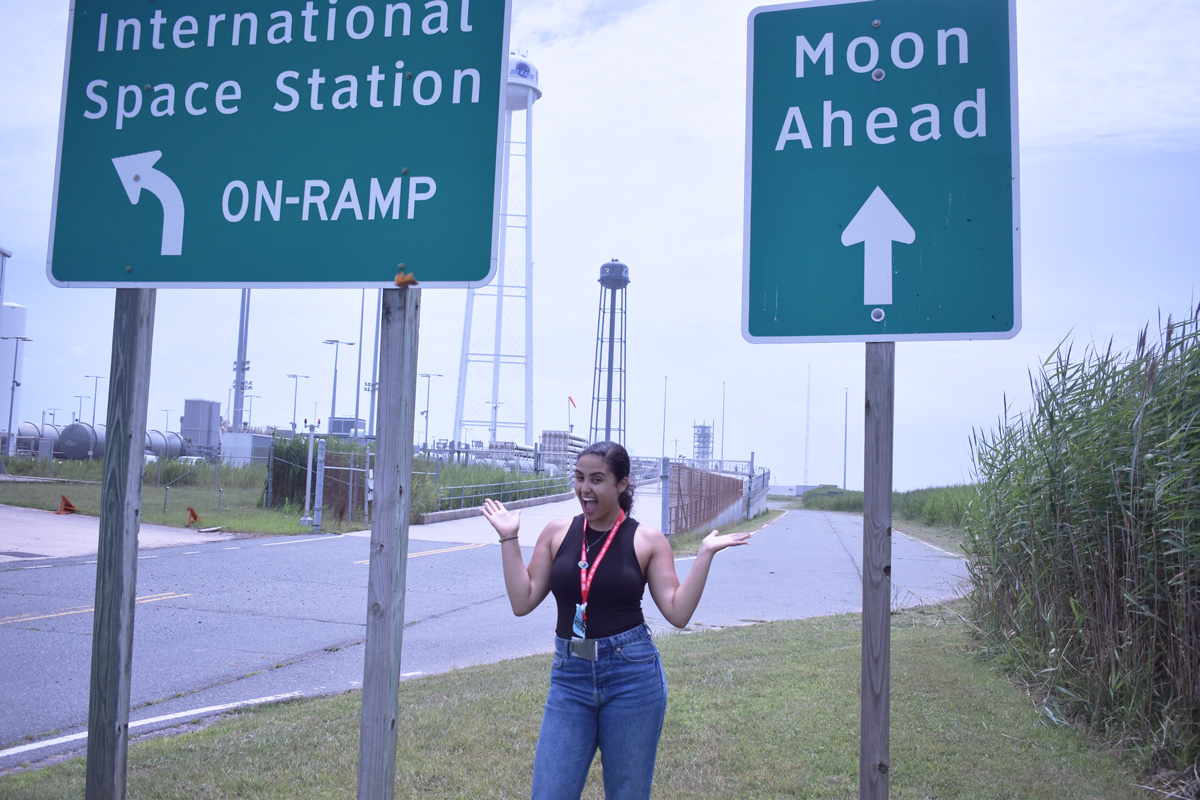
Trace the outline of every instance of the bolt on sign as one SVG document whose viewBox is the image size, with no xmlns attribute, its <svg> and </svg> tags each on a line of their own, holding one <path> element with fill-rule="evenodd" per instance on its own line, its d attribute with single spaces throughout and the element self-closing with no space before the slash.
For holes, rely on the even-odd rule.
<svg viewBox="0 0 1200 800">
<path fill-rule="evenodd" d="M 500 160 L 510 3 L 499 0 L 439 0 L 383 3 L 328 0 L 217 0 L 200 4 L 148 3 L 143 0 L 74 0 L 70 20 L 47 276 L 57 285 L 118 287 L 391 286 L 400 262 L 424 284 L 461 285 L 487 282 L 495 267 Z"/>
<path fill-rule="evenodd" d="M 1020 328 L 1019 218 L 1015 25 L 1014 0 L 812 0 L 757 9 L 749 16 L 743 307 L 743 335 L 750 341 L 882 341 L 1011 338 Z"/>
</svg>

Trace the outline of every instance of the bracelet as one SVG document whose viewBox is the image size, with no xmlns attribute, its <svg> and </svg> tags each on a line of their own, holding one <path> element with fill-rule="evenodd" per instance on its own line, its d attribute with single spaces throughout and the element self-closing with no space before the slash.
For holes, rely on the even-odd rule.
<svg viewBox="0 0 1200 800">
<path fill-rule="evenodd" d="M 501 543 L 519 538 L 519 535 L 515 535 L 510 537 L 504 538 L 502 538 L 498 541 Z"/>
</svg>

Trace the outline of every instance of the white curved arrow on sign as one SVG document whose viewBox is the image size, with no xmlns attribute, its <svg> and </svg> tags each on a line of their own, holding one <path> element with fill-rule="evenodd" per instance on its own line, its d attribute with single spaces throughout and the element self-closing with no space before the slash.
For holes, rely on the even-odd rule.
<svg viewBox="0 0 1200 800">
<path fill-rule="evenodd" d="M 864 243 L 864 305 L 887 305 L 892 303 L 892 242 L 910 244 L 915 241 L 915 231 L 878 185 L 843 232 L 841 238 L 842 245 L 848 246 L 860 243 Z"/>
<path fill-rule="evenodd" d="M 161 255 L 181 255 L 184 220 L 184 202 L 177 185 L 165 174 L 153 168 L 163 153 L 156 150 L 111 159 L 132 204 L 138 204 L 143 189 L 158 197 L 163 209 L 163 224 L 161 244 Z"/>
</svg>

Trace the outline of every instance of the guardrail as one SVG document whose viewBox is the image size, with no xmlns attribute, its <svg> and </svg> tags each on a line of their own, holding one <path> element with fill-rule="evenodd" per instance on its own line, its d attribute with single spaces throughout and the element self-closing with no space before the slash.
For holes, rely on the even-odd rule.
<svg viewBox="0 0 1200 800">
<path fill-rule="evenodd" d="M 438 495 L 437 510 L 441 511 L 476 507 L 480 506 L 485 498 L 490 498 L 503 503 L 524 499 L 570 492 L 572 481 L 569 476 L 562 475 L 557 477 L 532 479 L 480 485 L 448 487 L 441 488 Z"/>
</svg>

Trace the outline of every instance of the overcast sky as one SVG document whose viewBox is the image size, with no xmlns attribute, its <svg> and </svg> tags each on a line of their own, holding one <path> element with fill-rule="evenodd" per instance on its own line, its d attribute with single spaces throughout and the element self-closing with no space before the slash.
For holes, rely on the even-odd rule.
<svg viewBox="0 0 1200 800">
<path fill-rule="evenodd" d="M 775 483 L 842 483 L 862 487 L 864 344 L 748 344 L 741 335 L 747 15 L 757 4 L 740 0 L 513 0 L 511 43 L 538 65 L 544 94 L 534 112 L 534 430 L 566 428 L 569 395 L 580 404 L 570 421 L 585 430 L 593 374 L 599 266 L 614 256 L 629 266 L 628 445 L 639 455 L 690 454 L 694 422 L 716 423 L 715 453 L 769 467 Z M 895 487 L 902 490 L 970 481 L 972 431 L 994 429 L 1006 403 L 1019 412 L 1030 404 L 1029 376 L 1064 338 L 1079 348 L 1093 341 L 1131 348 L 1141 327 L 1167 315 L 1184 316 L 1197 302 L 1200 237 L 1200 4 L 1187 0 L 1041 0 L 1018 3 L 1023 330 L 1009 341 L 899 343 L 896 361 Z M 0 246 L 12 252 L 3 299 L 28 309 L 20 418 L 36 422 L 51 408 L 61 423 L 80 409 L 90 422 L 94 379 L 109 372 L 113 290 L 52 287 L 45 271 L 68 14 L 68 0 L 0 0 L 6 54 L 0 61 Z M 312 376 L 298 383 L 299 417 L 329 416 L 334 355 L 323 339 L 360 340 L 360 291 L 254 290 L 251 306 L 249 350 L 253 424 L 291 427 L 294 372 Z M 148 427 L 176 429 L 186 397 L 227 402 L 237 344 L 238 290 L 159 290 Z M 451 437 L 465 304 L 461 288 L 425 290 L 418 371 L 443 374 L 430 385 L 430 437 Z M 338 414 L 353 413 L 358 349 L 342 347 L 339 362 Z M 362 381 L 368 380 L 374 292 L 368 292 Z M 99 381 L 98 421 L 103 421 L 107 381 Z M 425 408 L 423 380 L 416 405 Z"/>
</svg>

